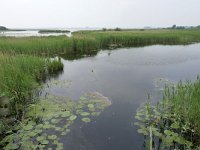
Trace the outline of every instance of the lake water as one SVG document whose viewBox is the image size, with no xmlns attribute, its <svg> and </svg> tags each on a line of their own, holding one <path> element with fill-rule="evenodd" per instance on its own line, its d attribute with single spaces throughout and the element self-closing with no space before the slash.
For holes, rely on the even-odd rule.
<svg viewBox="0 0 200 150">
<path fill-rule="evenodd" d="M 51 29 L 51 28 L 47 30 L 68 30 L 71 32 L 69 33 L 42 33 L 42 34 L 38 32 L 40 30 L 38 29 L 25 29 L 25 31 L 0 31 L 0 36 L 15 37 L 23 37 L 38 36 L 56 36 L 65 35 L 70 37 L 72 32 L 84 30 L 99 30 L 99 28 L 53 28 Z M 23 30 L 22 28 L 21 30 Z"/>
<path fill-rule="evenodd" d="M 0 36 L 15 37 L 23 37 L 38 36 L 58 36 L 62 35 L 71 36 L 71 32 L 69 33 L 42 33 L 42 34 L 38 32 L 40 30 L 29 30 L 25 31 L 12 31 L 0 32 Z"/>
<path fill-rule="evenodd" d="M 64 66 L 64 72 L 56 77 L 54 78 L 57 80 L 66 80 L 70 81 L 69 87 L 55 88 L 49 89 L 50 92 L 56 95 L 63 95 L 68 96 L 74 99 L 78 99 L 82 94 L 95 91 L 100 93 L 107 97 L 112 101 L 112 105 L 105 110 L 95 121 L 83 126 L 78 122 L 75 123 L 70 133 L 62 139 L 65 149 L 72 150 L 137 150 L 144 149 L 143 144 L 143 136 L 137 133 L 137 128 L 133 124 L 135 120 L 134 118 L 137 108 L 142 104 L 147 101 L 148 93 L 152 95 L 152 102 L 159 100 L 160 96 L 159 88 L 155 84 L 155 82 L 165 78 L 171 82 L 177 82 L 180 80 L 195 80 L 200 71 L 200 44 L 192 44 L 194 45 L 182 46 L 162 46 L 158 45 L 138 48 L 126 48 L 109 51 L 111 50 L 100 51 L 96 56 L 86 57 L 76 60 L 63 60 Z"/>
</svg>

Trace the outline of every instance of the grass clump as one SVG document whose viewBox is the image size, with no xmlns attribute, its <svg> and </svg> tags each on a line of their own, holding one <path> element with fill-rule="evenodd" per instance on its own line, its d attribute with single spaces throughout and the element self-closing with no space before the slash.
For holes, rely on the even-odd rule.
<svg viewBox="0 0 200 150">
<path fill-rule="evenodd" d="M 33 97 L 34 89 L 37 89 L 38 83 L 44 79 L 47 75 L 54 73 L 59 70 L 62 70 L 63 66 L 63 65 L 60 60 L 51 60 L 46 58 L 34 56 L 18 55 L 12 55 L 4 54 L 0 53 L 0 93 L 3 97 L 7 97 L 10 101 L 12 106 L 11 109 L 12 113 L 16 114 L 20 117 L 20 112 L 23 112 L 28 104 L 32 101 Z"/>
<path fill-rule="evenodd" d="M 146 142 L 147 148 L 162 149 L 194 149 L 200 146 L 200 101 L 200 80 L 199 78 L 194 82 L 185 82 L 187 83 L 180 82 L 176 85 L 167 85 L 165 88 L 162 101 L 158 102 L 157 105 L 153 106 L 148 103 L 146 104 L 137 111 L 136 118 L 140 121 L 135 124 L 139 126 L 138 132 L 144 134 L 146 137 Z"/>
</svg>

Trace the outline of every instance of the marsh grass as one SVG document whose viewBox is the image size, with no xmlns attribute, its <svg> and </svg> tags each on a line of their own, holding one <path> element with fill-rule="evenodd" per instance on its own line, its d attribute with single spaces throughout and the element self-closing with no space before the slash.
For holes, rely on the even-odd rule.
<svg viewBox="0 0 200 150">
<path fill-rule="evenodd" d="M 163 99 L 154 106 L 148 103 L 141 107 L 137 112 L 136 117 L 139 121 L 136 125 L 140 126 L 138 132 L 144 134 L 146 138 L 147 149 L 149 149 L 149 142 L 153 143 L 155 145 L 151 145 L 151 148 L 158 149 L 194 149 L 200 146 L 199 138 L 200 140 L 200 80 L 198 76 L 197 81 L 193 82 L 187 81 L 189 82 L 184 83 L 180 81 L 177 85 L 166 85 L 163 95 Z"/>
<path fill-rule="evenodd" d="M 13 37 L 0 37 L 0 51 L 2 52 L 13 53 L 28 54 L 47 55 L 69 53 L 74 53 L 85 54 L 95 50 L 99 50 L 104 49 L 122 47 L 133 47 L 150 45 L 157 44 L 166 44 L 170 45 L 181 44 L 190 44 L 196 42 L 200 42 L 200 29 L 182 30 L 159 29 L 157 30 L 143 30 L 145 31 L 137 30 L 132 30 L 110 31 L 84 31 L 74 32 L 72 37 L 63 36 L 59 36 L 55 37 L 54 36 L 46 37 L 23 37 L 19 38 Z"/>
<path fill-rule="evenodd" d="M 63 70 L 63 65 L 61 61 L 62 60 L 52 60 L 42 57 L 33 56 L 21 55 L 14 55 L 4 54 L 0 53 L 0 94 L 5 97 L 8 97 L 10 100 L 12 113 L 17 114 L 19 118 L 20 114 L 19 113 L 24 111 L 27 104 L 31 102 L 32 101 L 33 91 L 38 88 L 37 87 L 40 81 L 41 81 L 47 76 L 50 74 L 54 73 L 59 70 Z"/>
</svg>

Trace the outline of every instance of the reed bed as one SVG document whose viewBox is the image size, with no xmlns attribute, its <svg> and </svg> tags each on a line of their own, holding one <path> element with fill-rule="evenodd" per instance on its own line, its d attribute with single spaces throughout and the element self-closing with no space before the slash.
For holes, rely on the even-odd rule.
<svg viewBox="0 0 200 150">
<path fill-rule="evenodd" d="M 105 31 L 81 31 L 73 33 L 73 37 L 60 36 L 54 37 L 56 36 L 46 37 L 23 37 L 19 38 L 13 37 L 0 37 L 0 51 L 4 53 L 4 52 L 8 53 L 31 54 L 44 55 L 48 55 L 68 53 L 84 53 L 82 54 L 88 53 L 92 51 L 97 51 L 103 49 L 123 47 L 130 47 L 143 46 L 157 44 L 170 44 L 174 45 L 183 44 L 190 44 L 196 42 L 200 42 L 200 30 L 198 29 L 183 30 L 169 29 L 162 29 L 158 30 L 139 30 Z"/>
<path fill-rule="evenodd" d="M 149 103 L 147 103 L 138 110 L 135 117 L 140 122 L 136 122 L 135 125 L 140 126 L 138 132 L 146 135 L 145 142 L 147 149 L 178 149 L 199 149 L 200 147 L 200 87 L 200 81 L 199 76 L 195 82 L 189 82 L 184 83 L 180 81 L 177 85 L 166 85 L 163 94 L 163 99 L 154 106 Z M 149 147 L 149 143 L 152 145 Z M 154 145 L 151 144 L 154 143 Z"/>
<path fill-rule="evenodd" d="M 19 112 L 23 112 L 28 103 L 32 101 L 33 94 L 34 89 L 37 89 L 39 82 L 43 80 L 46 76 L 55 72 L 63 69 L 63 65 L 59 59 L 57 60 L 52 60 L 42 57 L 33 56 L 21 55 L 14 55 L 4 54 L 0 53 L 0 96 L 9 98 L 11 105 L 11 110 L 13 114 L 19 114 Z"/>
</svg>

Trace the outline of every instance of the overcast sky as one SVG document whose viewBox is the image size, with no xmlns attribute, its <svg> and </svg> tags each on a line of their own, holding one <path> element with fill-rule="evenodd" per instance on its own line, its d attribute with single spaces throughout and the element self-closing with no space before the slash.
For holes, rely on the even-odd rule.
<svg viewBox="0 0 200 150">
<path fill-rule="evenodd" d="M 143 27 L 147 26 L 160 27 L 172 26 L 173 24 L 182 25 L 196 25 L 200 24 L 200 0 L 0 0 L 0 24 L 12 28 L 28 28 L 35 27 L 33 28 L 56 27 L 87 27 L 85 26 L 94 27 L 111 27 L 132 28 Z"/>
</svg>

